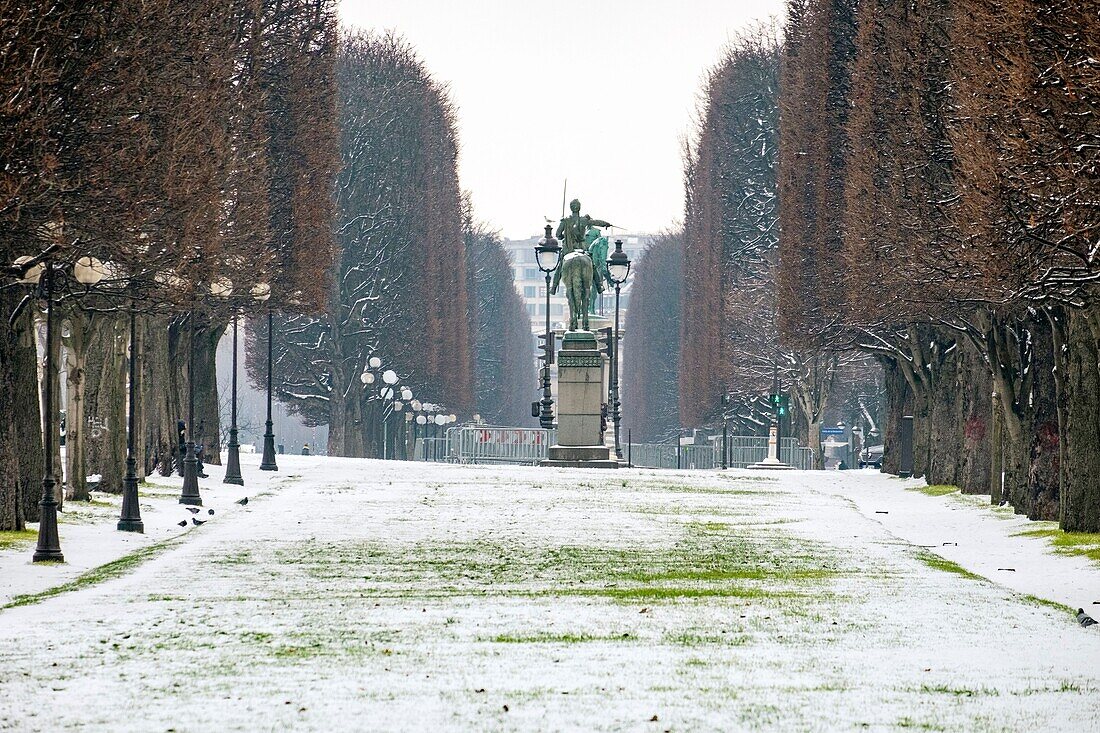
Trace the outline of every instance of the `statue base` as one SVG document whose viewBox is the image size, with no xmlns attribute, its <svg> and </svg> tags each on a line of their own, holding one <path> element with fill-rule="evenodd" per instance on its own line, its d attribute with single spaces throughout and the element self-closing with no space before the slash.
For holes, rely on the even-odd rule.
<svg viewBox="0 0 1100 733">
<path fill-rule="evenodd" d="M 747 469 L 783 470 L 794 470 L 793 467 L 774 458 L 767 458 L 758 463 L 748 465 Z"/>
<path fill-rule="evenodd" d="M 778 447 L 779 443 L 778 432 L 778 427 L 774 422 L 770 427 L 769 431 L 768 446 L 768 456 L 762 461 L 746 466 L 750 469 L 779 470 L 793 470 L 793 467 L 782 462 L 778 458 Z"/>
<path fill-rule="evenodd" d="M 620 462 L 611 458 L 610 450 L 606 445 L 584 446 L 568 446 L 556 445 L 549 448 L 549 459 L 541 462 L 539 465 L 553 467 L 613 468 L 620 468 Z"/>
<path fill-rule="evenodd" d="M 618 468 L 621 463 L 611 457 L 610 449 L 603 444 L 602 413 L 605 391 L 603 376 L 604 361 L 593 332 L 579 331 L 567 331 L 557 356 L 558 376 L 558 389 L 557 444 L 549 448 L 549 458 L 539 465 L 557 467 Z"/>
</svg>

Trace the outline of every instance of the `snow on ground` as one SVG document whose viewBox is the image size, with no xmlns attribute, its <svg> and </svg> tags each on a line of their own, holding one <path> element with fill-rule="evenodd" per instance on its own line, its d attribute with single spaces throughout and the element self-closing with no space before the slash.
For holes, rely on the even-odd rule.
<svg viewBox="0 0 1100 733">
<path fill-rule="evenodd" d="M 909 483 L 867 472 L 791 473 L 560 470 L 427 464 L 280 456 L 280 474 L 261 474 L 246 455 L 246 489 L 223 487 L 218 466 L 202 484 L 212 520 L 171 541 L 185 512 L 169 498 L 146 497 L 150 534 L 142 539 L 83 523 L 62 524 L 62 544 L 72 568 L 29 565 L 30 546 L 0 555 L 3 593 L 10 597 L 41 590 L 100 561 L 169 538 L 170 545 L 114 578 L 0 612 L 0 729 L 29 730 L 653 730 L 1100 730 L 1100 630 L 1080 628 L 1071 615 L 1028 595 L 1082 606 L 1099 590 L 1096 566 L 1050 553 L 1040 540 L 1013 536 L 1019 520 L 998 518 L 974 501 L 908 492 Z M 997 582 L 956 572 L 933 551 Z M 253 498 L 244 508 L 231 501 L 246 494 Z M 157 479 L 175 490 L 180 479 Z"/>
</svg>

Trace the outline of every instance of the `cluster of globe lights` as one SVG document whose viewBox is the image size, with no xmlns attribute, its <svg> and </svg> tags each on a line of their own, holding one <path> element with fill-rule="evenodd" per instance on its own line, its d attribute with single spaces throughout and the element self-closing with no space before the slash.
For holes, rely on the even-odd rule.
<svg viewBox="0 0 1100 733">
<path fill-rule="evenodd" d="M 395 370 L 387 369 L 381 373 L 381 378 L 385 385 L 380 392 L 380 396 L 387 401 L 393 399 L 392 407 L 395 412 L 403 411 L 407 402 L 412 412 L 405 412 L 405 421 L 410 422 L 414 421 L 419 425 L 433 424 L 441 426 L 457 422 L 457 416 L 453 414 L 443 414 L 441 405 L 423 402 L 414 398 L 412 390 L 406 386 L 398 386 L 399 378 Z M 381 370 L 382 362 L 379 357 L 373 356 L 368 359 L 367 367 L 359 377 L 364 385 L 372 385 L 377 378 L 373 370 Z M 437 413 L 432 416 L 425 413 Z"/>
</svg>

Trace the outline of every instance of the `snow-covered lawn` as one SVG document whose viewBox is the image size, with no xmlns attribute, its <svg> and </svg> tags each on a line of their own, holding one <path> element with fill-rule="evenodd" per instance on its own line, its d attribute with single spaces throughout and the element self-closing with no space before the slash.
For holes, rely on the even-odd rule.
<svg viewBox="0 0 1100 733">
<path fill-rule="evenodd" d="M 1100 569 L 1085 558 L 1056 556 L 1042 540 L 1018 536 L 1019 524 L 966 497 L 932 497 L 904 488 L 918 485 L 868 472 L 790 473 L 560 470 L 406 463 L 281 456 L 279 474 L 262 474 L 246 455 L 246 489 L 223 487 L 218 466 L 202 484 L 210 522 L 184 531 L 174 523 L 192 517 L 169 496 L 145 496 L 147 536 L 114 533 L 115 508 L 62 525 L 62 545 L 71 566 L 31 566 L 30 545 L 0 553 L 0 605 L 14 597 L 19 604 L 0 611 L 0 729 L 33 730 L 644 730 L 1100 730 L 1100 626 L 1082 629 L 1063 607 L 1100 601 Z M 141 556 L 119 562 L 105 580 L 86 576 L 66 592 L 32 601 L 24 596 L 76 578 L 83 570 L 137 550 Z M 179 487 L 174 479 L 155 479 L 166 493 Z"/>
</svg>

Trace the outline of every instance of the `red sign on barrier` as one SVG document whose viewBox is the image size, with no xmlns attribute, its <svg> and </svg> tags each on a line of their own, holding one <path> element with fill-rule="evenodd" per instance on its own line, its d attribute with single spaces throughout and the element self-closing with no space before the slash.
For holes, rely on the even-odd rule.
<svg viewBox="0 0 1100 733">
<path fill-rule="evenodd" d="M 481 444 L 498 445 L 542 445 L 544 441 L 544 431 L 540 430 L 510 429 L 491 429 L 477 429 L 477 442 Z"/>
</svg>

